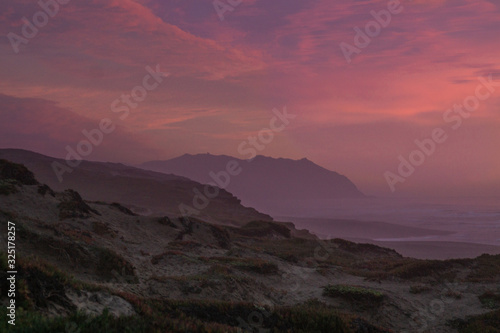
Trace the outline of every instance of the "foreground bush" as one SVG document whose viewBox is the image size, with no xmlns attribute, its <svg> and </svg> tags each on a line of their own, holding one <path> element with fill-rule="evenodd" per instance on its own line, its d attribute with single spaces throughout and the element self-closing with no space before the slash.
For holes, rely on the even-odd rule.
<svg viewBox="0 0 500 333">
<path fill-rule="evenodd" d="M 43 333 L 62 332 L 107 332 L 111 333 L 134 332 L 237 332 L 295 332 L 299 333 L 320 332 L 339 333 L 376 332 L 386 332 L 364 322 L 360 319 L 338 314 L 335 310 L 319 304 L 304 304 L 299 306 L 270 309 L 258 307 L 253 304 L 209 301 L 140 300 L 134 296 L 129 296 L 128 301 L 133 303 L 139 315 L 127 317 L 114 317 L 106 311 L 98 316 L 89 316 L 75 311 L 70 316 L 49 318 L 43 316 L 36 312 L 18 311 L 16 326 L 8 327 L 5 316 L 0 319 L 0 331 L 19 332 L 39 332 Z"/>
<path fill-rule="evenodd" d="M 482 315 L 472 317 L 466 320 L 456 320 L 449 325 L 457 329 L 459 333 L 500 333 L 500 309 L 492 312 Z"/>
</svg>

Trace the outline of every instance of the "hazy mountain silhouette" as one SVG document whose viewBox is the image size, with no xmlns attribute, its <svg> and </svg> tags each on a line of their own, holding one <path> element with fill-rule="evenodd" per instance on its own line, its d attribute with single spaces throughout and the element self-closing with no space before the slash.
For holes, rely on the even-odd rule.
<svg viewBox="0 0 500 333">
<path fill-rule="evenodd" d="M 198 188 L 202 193 L 204 186 L 198 183 L 183 177 L 140 169 L 117 163 L 108 163 L 84 161 L 70 173 L 64 173 L 62 183 L 57 178 L 52 168 L 52 163 L 56 161 L 65 165 L 65 160 L 53 158 L 29 151 L 17 149 L 0 149 L 0 158 L 23 164 L 33 171 L 39 181 L 48 185 L 56 191 L 62 191 L 70 188 L 76 190 L 89 200 L 111 202 L 119 202 L 127 205 L 135 212 L 143 214 L 153 214 L 157 215 L 166 214 L 177 216 L 181 215 L 179 205 L 183 203 L 188 206 L 193 207 L 194 189 Z M 258 212 L 254 209 L 245 207 L 240 204 L 240 200 L 227 191 L 221 190 L 218 196 L 209 201 L 208 207 L 199 210 L 199 214 L 194 216 L 216 223 L 244 223 L 255 220 L 273 220 L 270 216 Z"/>
<path fill-rule="evenodd" d="M 195 155 L 186 154 L 170 160 L 147 162 L 139 166 L 145 169 L 184 176 L 201 183 L 216 183 L 220 186 L 227 185 L 226 189 L 240 198 L 243 204 L 251 206 L 266 212 L 273 212 L 277 207 L 281 208 L 296 204 L 305 205 L 320 200 L 346 198 L 359 198 L 364 196 L 347 177 L 319 166 L 307 159 L 296 160 L 258 156 L 251 160 L 243 160 L 228 156 L 222 155 L 201 154 Z M 228 163 L 232 162 L 237 164 L 241 169 L 240 173 L 229 177 L 229 183 L 226 179 Z"/>
</svg>

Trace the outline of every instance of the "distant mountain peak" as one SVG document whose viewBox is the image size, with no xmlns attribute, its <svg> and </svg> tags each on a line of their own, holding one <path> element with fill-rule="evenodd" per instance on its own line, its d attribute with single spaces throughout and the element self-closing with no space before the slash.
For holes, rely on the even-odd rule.
<svg viewBox="0 0 500 333">
<path fill-rule="evenodd" d="M 258 155 L 251 160 L 245 160 L 225 155 L 214 155 L 208 153 L 193 155 L 188 154 L 169 160 L 148 162 L 141 165 L 142 168 L 159 172 L 181 175 L 205 184 L 219 181 L 232 193 L 242 200 L 243 205 L 254 207 L 263 211 L 271 212 L 274 206 L 292 205 L 298 202 L 304 204 L 311 201 L 320 201 L 343 198 L 360 198 L 365 197 L 348 178 L 334 171 L 329 170 L 316 164 L 305 157 L 300 159 L 280 158 Z M 230 161 L 236 161 L 239 165 L 239 170 L 230 176 L 227 170 Z"/>
</svg>

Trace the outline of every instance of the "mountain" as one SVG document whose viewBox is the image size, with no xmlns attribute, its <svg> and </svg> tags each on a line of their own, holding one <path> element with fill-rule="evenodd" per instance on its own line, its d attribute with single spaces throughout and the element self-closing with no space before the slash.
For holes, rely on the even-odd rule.
<svg viewBox="0 0 500 333">
<path fill-rule="evenodd" d="M 304 206 L 314 206 L 317 202 L 332 199 L 359 198 L 365 197 L 348 178 L 338 173 L 319 166 L 307 159 L 296 160 L 258 156 L 251 160 L 244 160 L 222 155 L 201 154 L 195 155 L 187 154 L 170 160 L 160 161 L 151 161 L 140 165 L 141 168 L 166 173 L 171 173 L 190 178 L 201 183 L 215 183 L 233 193 L 241 199 L 242 203 L 271 214 L 279 212 L 286 212 L 297 205 Z"/>
<path fill-rule="evenodd" d="M 203 195 L 204 186 L 192 180 L 179 176 L 149 171 L 116 163 L 109 163 L 82 161 L 80 165 L 71 172 L 67 172 L 62 175 L 62 182 L 59 181 L 52 167 L 54 162 L 66 165 L 66 160 L 53 158 L 29 151 L 16 149 L 0 149 L 0 158 L 14 162 L 23 164 L 33 172 L 39 181 L 48 185 L 56 191 L 61 191 L 72 188 L 82 194 L 86 199 L 94 201 L 119 202 L 124 204 L 135 212 L 144 215 L 171 215 L 178 216 L 182 215 L 178 205 L 183 205 L 190 212 L 197 212 L 193 216 L 201 218 L 214 223 L 243 223 L 258 220 L 272 221 L 272 217 L 260 213 L 254 209 L 242 206 L 240 200 L 227 191 L 221 189 L 216 197 L 208 201 L 194 202 L 192 201 L 198 199 L 195 191 L 199 190 Z"/>
</svg>

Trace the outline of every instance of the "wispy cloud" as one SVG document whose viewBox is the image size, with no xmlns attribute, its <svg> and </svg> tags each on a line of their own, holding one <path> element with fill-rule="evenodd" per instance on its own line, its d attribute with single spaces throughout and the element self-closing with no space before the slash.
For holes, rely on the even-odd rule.
<svg viewBox="0 0 500 333">
<path fill-rule="evenodd" d="M 354 39 L 354 27 L 362 27 L 372 18 L 369 11 L 386 9 L 386 2 L 370 0 L 354 1 L 246 0 L 221 22 L 210 1 L 110 0 L 72 1 L 66 5 L 28 45 L 23 45 L 19 54 L 14 54 L 7 38 L 0 39 L 0 93 L 30 102 L 33 111 L 23 111 L 23 119 L 29 122 L 30 112 L 42 119 L 34 101 L 40 101 L 45 116 L 52 118 L 54 107 L 62 120 L 65 113 L 91 122 L 110 114 L 110 103 L 141 79 L 145 65 L 158 63 L 172 75 L 122 124 L 124 133 L 141 137 L 141 153 L 141 158 L 130 149 L 116 148 L 126 160 L 135 160 L 170 156 L 186 152 L 212 152 L 232 154 L 234 143 L 264 125 L 271 109 L 278 105 L 288 105 L 301 119 L 265 151 L 272 156 L 310 157 L 333 169 L 350 170 L 352 178 L 366 179 L 368 171 L 357 166 L 368 153 L 363 140 L 393 152 L 401 143 L 413 141 L 415 134 L 399 129 L 409 125 L 421 132 L 432 122 L 432 114 L 439 114 L 471 93 L 478 76 L 492 75 L 500 81 L 500 46 L 498 42 L 500 5 L 494 0 L 424 0 L 402 1 L 405 10 L 393 18 L 391 24 L 350 64 L 346 63 L 338 43 Z M 29 17 L 39 8 L 35 1 L 21 0 L 0 3 L 0 35 L 21 30 L 23 16 Z M 26 147 L 52 149 L 56 141 L 72 136 L 64 127 L 69 125 L 55 121 L 45 140 L 33 139 L 37 129 L 15 127 L 19 132 L 16 141 Z M 500 99 L 496 95 L 486 102 L 470 124 L 473 129 L 498 129 Z M 463 158 L 488 146 L 481 135 L 463 135 L 473 142 L 450 153 L 456 158 Z M 15 122 L 12 107 L 8 106 L 1 111 L 2 121 Z M 376 165 L 386 165 L 395 154 L 378 154 Z M 486 163 L 499 165 L 500 157 L 487 159 L 482 155 L 476 157 Z M 326 151 L 344 147 L 330 158 Z M 346 133 L 349 129 L 360 135 L 354 139 Z M 327 131 L 339 131 L 347 134 L 338 136 Z M 108 159 L 103 152 L 98 158 Z M 3 103 L 15 103 L 4 98 Z"/>
</svg>

